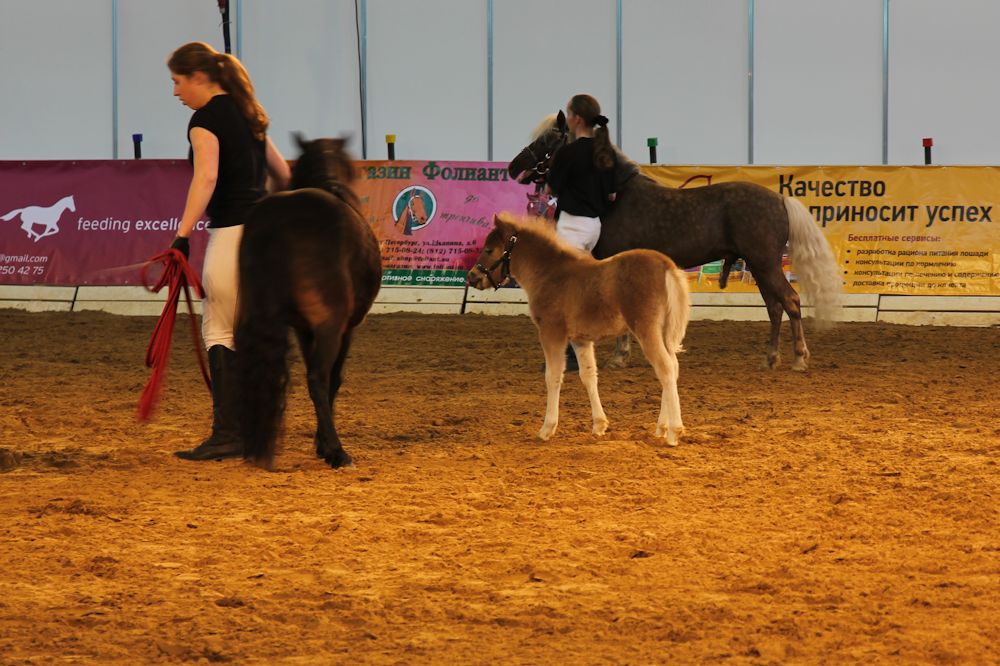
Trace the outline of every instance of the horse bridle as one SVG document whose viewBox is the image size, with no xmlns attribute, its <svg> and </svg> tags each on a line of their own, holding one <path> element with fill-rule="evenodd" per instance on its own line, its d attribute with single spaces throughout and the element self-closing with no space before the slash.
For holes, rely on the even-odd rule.
<svg viewBox="0 0 1000 666">
<path fill-rule="evenodd" d="M 535 175 L 532 180 L 536 183 L 543 183 L 547 174 L 550 169 L 551 160 L 557 150 L 566 145 L 567 132 L 563 130 L 559 130 L 559 139 L 550 150 L 546 151 L 544 155 L 540 158 L 534 152 L 530 144 L 523 150 L 536 162 L 533 168 Z"/>
<path fill-rule="evenodd" d="M 507 241 L 503 252 L 499 258 L 487 269 L 482 263 L 477 263 L 474 268 L 484 273 L 492 287 L 496 290 L 505 284 L 510 277 L 510 256 L 513 248 L 517 241 L 517 236 L 515 232 Z M 499 265 L 501 269 L 500 281 L 495 281 L 491 274 Z"/>
</svg>

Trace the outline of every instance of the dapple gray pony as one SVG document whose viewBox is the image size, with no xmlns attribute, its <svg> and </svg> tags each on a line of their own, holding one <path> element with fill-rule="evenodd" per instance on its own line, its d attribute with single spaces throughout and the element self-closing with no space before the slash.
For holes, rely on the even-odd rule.
<svg viewBox="0 0 1000 666">
<path fill-rule="evenodd" d="M 599 260 L 629 249 L 646 248 L 667 254 L 678 266 L 689 268 L 722 259 L 720 287 L 725 288 L 730 270 L 737 259 L 744 259 L 766 304 L 772 328 L 766 362 L 771 369 L 779 364 L 780 325 L 784 313 L 789 317 L 794 341 L 795 360 L 791 369 L 806 370 L 809 354 L 802 327 L 800 297 L 787 280 L 782 267 L 782 256 L 787 243 L 798 281 L 813 303 L 817 320 L 831 321 L 840 307 L 841 279 L 839 266 L 814 217 L 801 202 L 750 182 L 730 182 L 688 189 L 667 188 L 639 172 L 638 166 L 619 152 L 616 176 L 617 199 L 603 220 L 600 239 L 592 254 Z M 521 183 L 543 182 L 556 152 L 570 140 L 563 111 L 542 121 L 531 143 L 510 162 L 508 172 Z M 619 339 L 611 366 L 628 364 L 628 339 Z"/>
</svg>

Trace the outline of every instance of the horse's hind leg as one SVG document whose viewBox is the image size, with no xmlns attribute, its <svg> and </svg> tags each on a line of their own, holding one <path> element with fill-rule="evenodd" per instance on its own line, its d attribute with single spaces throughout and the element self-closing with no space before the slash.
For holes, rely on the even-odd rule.
<svg viewBox="0 0 1000 666">
<path fill-rule="evenodd" d="M 349 334 L 340 326 L 323 325 L 320 329 L 308 332 L 300 331 L 299 336 L 306 362 L 308 387 L 317 417 L 317 428 L 315 440 L 317 455 L 325 460 L 333 468 L 348 466 L 352 464 L 352 459 L 343 448 L 336 430 L 334 412 L 334 404 L 337 391 L 340 385 L 340 372 L 349 342 Z"/>
<path fill-rule="evenodd" d="M 771 337 L 768 355 L 768 367 L 773 368 L 777 366 L 779 357 L 780 329 L 782 315 L 787 314 L 790 321 L 795 357 L 791 370 L 802 371 L 807 370 L 807 361 L 810 355 L 805 340 L 801 317 L 801 305 L 798 293 L 792 288 L 779 267 L 768 271 L 764 275 L 757 276 L 758 286 L 766 304 L 771 322 Z"/>
<path fill-rule="evenodd" d="M 781 324 L 784 311 L 777 297 L 758 283 L 768 314 L 771 326 L 767 355 L 764 368 L 775 369 L 780 363 L 780 338 Z"/>
<path fill-rule="evenodd" d="M 615 348 L 611 357 L 606 364 L 605 368 L 624 368 L 629 366 L 630 360 L 630 334 L 626 333 L 623 335 L 617 336 L 615 342 Z"/>
<path fill-rule="evenodd" d="M 679 365 L 676 354 L 667 349 L 662 332 L 646 332 L 641 334 L 636 330 L 636 336 L 647 358 L 650 362 L 661 384 L 661 406 L 655 433 L 656 437 L 665 437 L 669 446 L 676 446 L 684 428 L 681 415 L 677 383 L 679 372 Z"/>
<path fill-rule="evenodd" d="M 597 369 L 593 342 L 574 343 L 573 347 L 579 363 L 579 374 L 589 397 L 592 410 L 593 434 L 602 436 L 607 431 L 608 420 L 600 400 L 598 392 Z"/>
<path fill-rule="evenodd" d="M 342 336 L 339 354 L 334 363 L 329 375 L 328 391 L 331 419 L 334 425 L 334 433 L 337 438 L 335 424 L 336 418 L 335 401 L 342 383 L 342 371 L 352 338 L 352 330 L 347 330 Z M 324 458 L 328 454 L 323 444 L 324 440 L 318 424 L 315 435 L 314 442 L 317 457 Z"/>
<path fill-rule="evenodd" d="M 24 220 L 24 216 L 22 213 L 22 219 L 23 221 L 21 225 L 22 230 L 25 231 L 29 238 L 31 238 L 36 241 L 40 240 L 41 236 L 35 232 L 33 228 L 34 224 L 28 220 Z"/>
</svg>

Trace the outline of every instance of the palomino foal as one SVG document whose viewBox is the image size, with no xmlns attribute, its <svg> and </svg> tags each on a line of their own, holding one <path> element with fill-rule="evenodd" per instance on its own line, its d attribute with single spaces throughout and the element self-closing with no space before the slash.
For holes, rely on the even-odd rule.
<svg viewBox="0 0 1000 666">
<path fill-rule="evenodd" d="M 594 341 L 631 331 L 639 341 L 662 386 L 661 405 L 655 436 L 664 438 L 673 447 L 683 429 L 677 386 L 679 364 L 677 358 L 688 322 L 690 307 L 686 275 L 665 255 L 649 250 L 629 250 L 600 261 L 558 240 L 551 223 L 541 218 L 518 218 L 505 213 L 496 217 L 476 266 L 467 274 L 470 285 L 478 289 L 496 288 L 512 275 L 526 291 L 531 317 L 538 329 L 546 361 L 547 408 L 539 437 L 548 441 L 558 426 L 559 397 L 565 366 L 566 340 L 571 341 L 579 362 L 579 373 L 591 402 L 594 434 L 603 436 L 609 423 L 598 396 Z"/>
</svg>

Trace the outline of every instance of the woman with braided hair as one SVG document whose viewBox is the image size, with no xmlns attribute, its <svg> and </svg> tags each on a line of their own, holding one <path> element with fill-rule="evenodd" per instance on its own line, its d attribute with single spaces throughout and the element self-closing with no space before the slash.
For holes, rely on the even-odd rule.
<svg viewBox="0 0 1000 666">
<path fill-rule="evenodd" d="M 234 338 L 238 285 L 238 258 L 244 219 L 253 204 L 267 193 L 266 180 L 270 174 L 274 190 L 286 189 L 290 178 L 289 166 L 266 133 L 270 120 L 257 100 L 247 71 L 235 56 L 219 53 L 206 43 L 194 42 L 179 47 L 166 62 L 174 85 L 173 95 L 194 111 L 188 126 L 189 158 L 194 171 L 173 247 L 189 256 L 189 237 L 199 219 L 207 212 L 210 222 L 202 279 L 205 292 L 202 327 L 212 381 L 213 423 L 211 435 L 195 448 L 175 453 L 183 459 L 204 460 L 243 456 L 243 446 L 239 434 Z"/>
<path fill-rule="evenodd" d="M 570 99 L 565 112 L 568 129 L 574 139 L 555 154 L 547 179 L 548 188 L 558 199 L 556 233 L 571 245 L 588 253 L 595 247 L 600 236 L 601 218 L 608 210 L 615 197 L 614 188 L 616 156 L 607 128 L 608 118 L 601 114 L 600 105 L 594 97 L 586 94 L 577 94 Z M 578 370 L 578 363 L 570 345 L 567 349 L 567 371 Z"/>
</svg>

